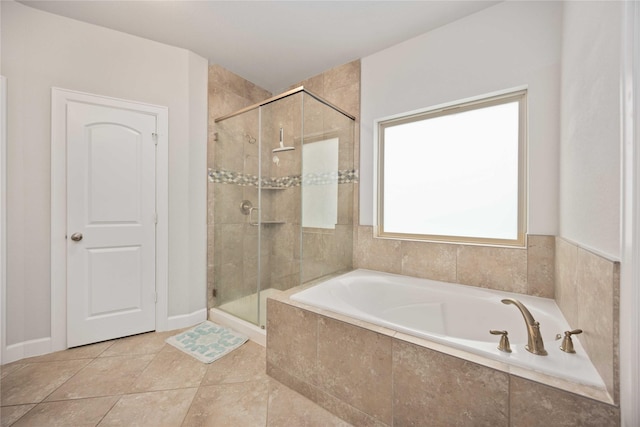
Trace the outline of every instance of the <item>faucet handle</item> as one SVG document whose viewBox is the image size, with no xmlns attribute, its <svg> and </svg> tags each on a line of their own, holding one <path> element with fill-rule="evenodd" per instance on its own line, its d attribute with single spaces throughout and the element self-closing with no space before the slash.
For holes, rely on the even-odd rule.
<svg viewBox="0 0 640 427">
<path fill-rule="evenodd" d="M 490 330 L 489 332 L 493 335 L 501 335 L 500 341 L 498 346 L 497 348 L 501 351 L 509 353 L 511 353 L 510 345 L 508 337 L 508 331 L 504 330 Z"/>
<path fill-rule="evenodd" d="M 564 333 L 564 337 L 562 343 L 560 347 L 561 350 L 568 353 L 575 353 L 575 352 L 572 340 L 571 335 L 575 335 L 580 334 L 583 332 L 581 329 L 575 329 L 571 331 L 565 331 Z"/>
</svg>

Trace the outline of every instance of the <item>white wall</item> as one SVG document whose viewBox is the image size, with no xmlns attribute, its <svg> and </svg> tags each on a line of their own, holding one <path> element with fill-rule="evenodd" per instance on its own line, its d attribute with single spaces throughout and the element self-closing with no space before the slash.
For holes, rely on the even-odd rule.
<svg viewBox="0 0 640 427">
<path fill-rule="evenodd" d="M 362 59 L 362 81 L 361 98 L 362 106 L 361 129 L 360 224 L 373 225 L 373 121 L 378 118 L 525 85 L 529 88 L 529 209 L 528 232 L 534 234 L 557 234 L 559 107 L 559 89 L 562 4 L 558 2 L 505 2 Z"/>
<path fill-rule="evenodd" d="M 169 314 L 175 316 L 206 308 L 206 218 L 204 210 L 206 199 L 206 173 L 207 61 L 187 51 L 107 29 L 39 11 L 14 2 L 2 1 L 1 34 L 2 74 L 8 78 L 8 218 L 7 345 L 50 337 L 50 171 L 50 99 L 52 86 L 165 106 L 169 107 Z M 193 268 L 199 261 L 203 266 Z"/>
<path fill-rule="evenodd" d="M 566 2 L 564 8 L 562 58 L 562 124 L 560 158 L 560 236 L 614 259 L 620 259 L 620 105 L 619 93 L 620 71 L 620 50 L 622 19 L 622 2 Z"/>
<path fill-rule="evenodd" d="M 187 283 L 189 288 L 189 305 L 187 310 L 175 311 L 175 314 L 188 313 L 204 310 L 202 320 L 206 319 L 207 231 L 207 140 L 208 118 L 208 62 L 199 56 L 189 52 L 189 64 L 190 74 L 189 79 L 190 113 L 189 117 L 190 125 L 189 192 L 189 265 L 189 278 Z M 174 315 L 174 308 L 170 307 L 169 316 Z M 173 290 L 182 288 L 174 285 Z"/>
</svg>

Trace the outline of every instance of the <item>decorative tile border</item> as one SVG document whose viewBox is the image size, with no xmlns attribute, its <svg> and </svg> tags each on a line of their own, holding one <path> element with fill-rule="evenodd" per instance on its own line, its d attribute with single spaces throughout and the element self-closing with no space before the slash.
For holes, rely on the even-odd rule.
<svg viewBox="0 0 640 427">
<path fill-rule="evenodd" d="M 307 174 L 303 177 L 300 175 L 294 175 L 282 177 L 264 177 L 260 178 L 255 175 L 245 174 L 233 171 L 219 170 L 209 169 L 208 174 L 209 182 L 228 184 L 233 184 L 243 186 L 253 186 L 257 188 L 259 181 L 262 187 L 279 188 L 285 188 L 303 185 L 323 185 L 335 183 L 344 184 L 357 183 L 359 175 L 357 169 L 342 170 L 316 174 Z"/>
</svg>

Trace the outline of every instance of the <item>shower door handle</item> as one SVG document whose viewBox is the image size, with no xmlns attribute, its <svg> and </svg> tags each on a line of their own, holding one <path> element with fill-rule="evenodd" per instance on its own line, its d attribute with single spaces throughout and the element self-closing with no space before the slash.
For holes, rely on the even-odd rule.
<svg viewBox="0 0 640 427">
<path fill-rule="evenodd" d="M 253 210 L 254 211 L 259 211 L 259 208 L 254 207 L 250 207 L 252 208 L 249 208 L 249 224 L 253 226 L 258 226 L 260 225 L 259 222 L 254 222 L 252 219 Z"/>
</svg>

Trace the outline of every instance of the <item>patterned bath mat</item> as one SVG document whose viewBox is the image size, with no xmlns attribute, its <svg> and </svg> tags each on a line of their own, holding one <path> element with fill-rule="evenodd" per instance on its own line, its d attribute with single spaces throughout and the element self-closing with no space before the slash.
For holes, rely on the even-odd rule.
<svg viewBox="0 0 640 427">
<path fill-rule="evenodd" d="M 209 321 L 206 321 L 190 329 L 179 334 L 166 339 L 167 343 L 177 348 L 203 362 L 209 364 L 239 347 L 247 341 L 247 337 L 232 330 Z"/>
</svg>

